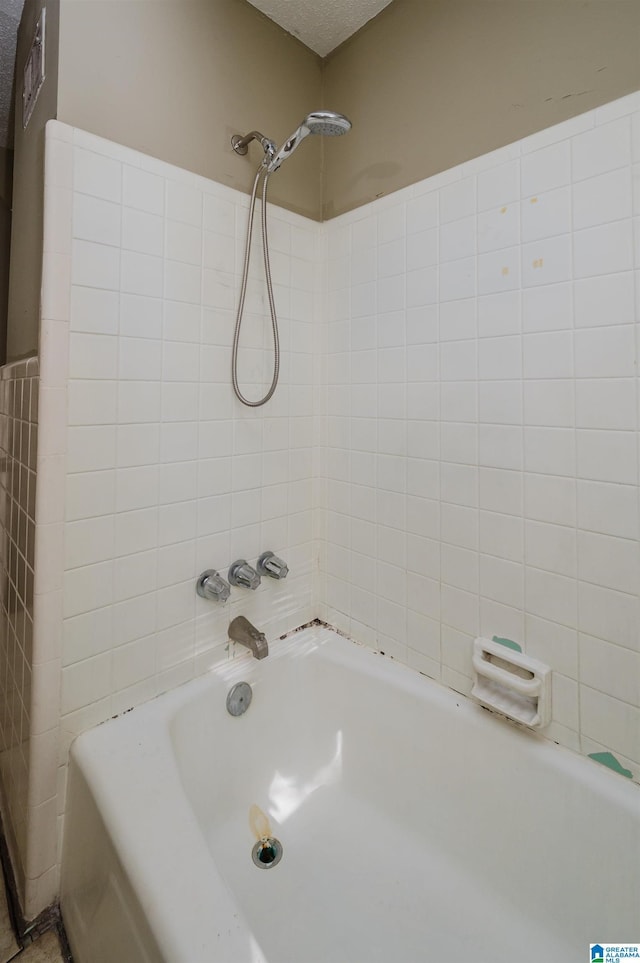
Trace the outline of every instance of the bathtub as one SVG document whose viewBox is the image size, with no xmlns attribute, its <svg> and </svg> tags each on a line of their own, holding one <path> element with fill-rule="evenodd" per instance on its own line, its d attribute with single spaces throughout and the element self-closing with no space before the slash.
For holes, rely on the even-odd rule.
<svg viewBox="0 0 640 963">
<path fill-rule="evenodd" d="M 247 653 L 125 715 L 78 737 L 71 750 L 60 905 L 76 963 L 416 963 L 428 960 L 487 963 L 587 963 L 590 943 L 640 941 L 640 787 L 592 762 L 513 725 L 422 676 L 317 624 L 271 644 L 270 656 L 259 663 Z M 245 714 L 233 717 L 226 710 L 227 692 L 240 680 L 250 683 L 254 698 Z M 279 863 L 256 865 L 251 856 L 260 836 L 270 834 L 282 843 Z"/>
</svg>

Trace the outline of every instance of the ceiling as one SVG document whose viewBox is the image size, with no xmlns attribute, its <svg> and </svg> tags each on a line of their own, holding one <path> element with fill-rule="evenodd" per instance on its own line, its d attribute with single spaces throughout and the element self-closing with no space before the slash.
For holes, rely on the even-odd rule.
<svg viewBox="0 0 640 963">
<path fill-rule="evenodd" d="M 13 80 L 17 32 L 23 7 L 24 0 L 0 0 L 0 148 L 12 147 L 13 135 L 11 120 L 12 115 L 11 110 L 13 95 Z"/>
<path fill-rule="evenodd" d="M 389 4 L 392 0 L 248 0 L 251 4 L 298 39 L 308 47 L 323 57 L 347 39 Z"/>
</svg>

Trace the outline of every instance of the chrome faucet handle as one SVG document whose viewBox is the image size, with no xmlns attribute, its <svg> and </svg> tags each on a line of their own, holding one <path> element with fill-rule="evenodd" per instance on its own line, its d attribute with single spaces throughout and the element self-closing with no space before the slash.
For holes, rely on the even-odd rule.
<svg viewBox="0 0 640 963">
<path fill-rule="evenodd" d="M 228 578 L 231 585 L 246 587 L 253 590 L 257 589 L 261 581 L 261 576 L 246 560 L 241 559 L 234 562 L 229 569 Z"/>
<path fill-rule="evenodd" d="M 196 583 L 196 591 L 198 595 L 204 599 L 223 602 L 229 598 L 230 592 L 230 586 L 219 574 L 216 570 L 205 570 L 199 577 Z"/>
<path fill-rule="evenodd" d="M 256 567 L 258 572 L 261 576 L 268 576 L 278 580 L 286 578 L 289 570 L 286 563 L 272 552 L 267 550 L 258 558 Z"/>
</svg>

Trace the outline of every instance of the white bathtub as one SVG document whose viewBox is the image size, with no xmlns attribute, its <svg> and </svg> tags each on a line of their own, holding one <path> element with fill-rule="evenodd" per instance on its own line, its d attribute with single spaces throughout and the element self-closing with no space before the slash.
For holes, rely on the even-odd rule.
<svg viewBox="0 0 640 963">
<path fill-rule="evenodd" d="M 245 654 L 204 677 L 77 738 L 72 751 L 62 879 L 62 911 L 76 963 L 416 963 L 429 960 L 486 963 L 586 963 L 591 943 L 640 941 L 640 787 L 529 732 L 521 730 L 425 678 L 318 625 L 271 645 L 270 656 L 260 663 Z M 253 804 L 261 808 L 284 849 L 280 863 L 266 870 L 255 866 L 250 855 L 256 836 L 248 815 Z M 253 685 L 253 702 L 245 715 L 233 718 L 226 710 L 226 692 L 240 679 Z"/>
</svg>

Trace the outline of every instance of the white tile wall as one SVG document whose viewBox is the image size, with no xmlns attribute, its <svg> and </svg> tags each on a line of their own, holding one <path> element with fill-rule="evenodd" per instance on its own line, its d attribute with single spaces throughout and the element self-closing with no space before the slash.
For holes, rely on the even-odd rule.
<svg viewBox="0 0 640 963">
<path fill-rule="evenodd" d="M 20 894 L 24 897 L 30 868 L 27 841 L 33 829 L 29 802 L 36 799 L 39 803 L 52 796 L 51 782 L 44 771 L 36 785 L 29 785 L 30 756 L 36 749 L 37 739 L 50 748 L 43 725 L 43 714 L 35 699 L 34 663 L 37 659 L 34 644 L 34 590 L 36 498 L 36 471 L 38 467 L 42 473 L 38 483 L 51 477 L 49 456 L 37 463 L 38 403 L 39 390 L 38 359 L 33 358 L 3 367 L 0 380 L 0 523 L 2 530 L 2 577 L 0 598 L 0 774 L 3 791 L 3 814 Z"/>
<path fill-rule="evenodd" d="M 273 272 L 279 306 L 283 349 L 281 381 L 275 401 L 265 410 L 244 410 L 232 395 L 229 380 L 230 349 L 247 199 L 241 194 L 73 131 L 72 270 L 69 358 L 63 658 L 63 747 L 76 730 L 75 713 L 89 704 L 100 704 L 105 717 L 130 694 L 132 704 L 160 690 L 201 670 L 226 641 L 226 624 L 237 606 L 273 635 L 312 615 L 312 391 L 311 386 L 317 228 L 312 223 L 280 211 L 273 211 Z M 226 570 L 236 554 L 252 559 L 267 547 L 288 556 L 292 574 L 283 587 L 266 581 L 254 596 L 236 589 L 230 604 L 215 610 L 195 597 L 194 578 L 204 566 Z M 251 395 L 270 379 L 271 349 L 264 331 L 260 257 L 254 255 L 241 358 L 241 375 Z M 100 617 L 100 644 L 88 637 L 83 646 L 81 625 Z M 181 641 L 172 652 L 154 633 L 173 627 Z M 50 126 L 50 141 L 69 134 L 60 124 Z M 263 451 L 271 454 L 276 471 L 263 472 Z M 211 622 L 210 639 L 196 629 L 201 621 Z"/>
<path fill-rule="evenodd" d="M 639 607 L 640 584 L 638 415 L 640 398 L 637 362 L 640 333 L 640 281 L 638 245 L 640 95 L 633 95 L 604 110 L 590 113 L 362 208 L 326 224 L 328 382 L 325 401 L 329 423 L 319 464 L 324 467 L 324 613 L 328 620 L 459 690 L 468 693 L 471 683 L 471 640 L 477 633 L 510 637 L 554 668 L 553 720 L 547 736 L 584 753 L 609 749 L 640 780 Z M 393 341 L 385 324 L 393 307 Z"/>
</svg>

